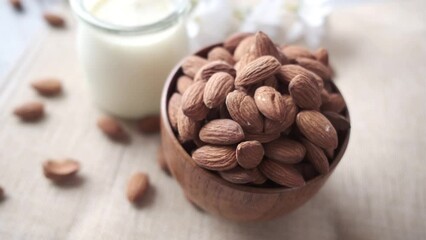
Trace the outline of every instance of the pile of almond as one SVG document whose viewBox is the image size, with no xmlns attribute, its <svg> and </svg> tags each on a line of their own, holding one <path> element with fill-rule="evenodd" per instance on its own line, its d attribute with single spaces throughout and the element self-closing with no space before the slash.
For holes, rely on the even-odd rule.
<svg viewBox="0 0 426 240">
<path fill-rule="evenodd" d="M 330 164 L 333 160 L 335 150 L 339 145 L 339 136 L 345 133 L 350 127 L 348 119 L 343 115 L 347 110 L 342 96 L 336 92 L 331 83 L 332 71 L 328 62 L 328 51 L 322 48 L 313 53 L 303 47 L 287 45 L 281 46 L 275 45 L 266 34 L 259 32 L 255 34 L 239 33 L 230 37 L 221 45 L 210 50 L 206 58 L 194 55 L 186 58 L 181 67 L 175 89 L 168 102 L 168 112 L 170 123 L 179 140 L 192 157 L 195 163 L 201 167 L 218 173 L 224 179 L 235 184 L 248 184 L 264 186 L 274 186 L 299 187 L 316 176 L 329 172 Z"/>
</svg>

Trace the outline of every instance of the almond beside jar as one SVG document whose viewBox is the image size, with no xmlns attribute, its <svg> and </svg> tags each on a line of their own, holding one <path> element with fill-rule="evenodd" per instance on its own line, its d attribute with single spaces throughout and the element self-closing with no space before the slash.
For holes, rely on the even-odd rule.
<svg viewBox="0 0 426 240">
<path fill-rule="evenodd" d="M 255 34 L 243 33 L 236 34 L 227 39 L 223 44 L 212 49 L 206 58 L 194 55 L 186 58 L 181 65 L 182 75 L 178 80 L 175 92 L 168 100 L 168 113 L 171 125 L 178 139 L 198 166 L 216 172 L 225 180 L 237 184 L 248 184 L 261 187 L 283 186 L 288 187 L 299 187 L 318 175 L 327 173 L 335 151 L 339 146 L 339 133 L 347 130 L 351 125 L 344 114 L 346 107 L 343 99 L 330 84 L 332 73 L 329 63 L 327 50 L 321 49 L 313 52 L 298 46 L 280 46 L 273 43 L 267 35 L 261 32 Z"/>
</svg>

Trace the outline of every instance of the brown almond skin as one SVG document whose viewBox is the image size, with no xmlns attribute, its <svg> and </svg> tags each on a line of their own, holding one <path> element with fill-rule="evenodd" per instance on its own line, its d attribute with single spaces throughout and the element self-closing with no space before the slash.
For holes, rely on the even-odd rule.
<svg viewBox="0 0 426 240">
<path fill-rule="evenodd" d="M 253 33 L 239 32 L 234 34 L 233 34 L 226 39 L 223 44 L 223 47 L 229 51 L 229 52 L 233 53 L 241 41 L 245 39 L 245 38 L 253 35 Z"/>
<path fill-rule="evenodd" d="M 65 27 L 65 21 L 62 16 L 59 15 L 55 13 L 49 12 L 45 12 L 43 15 L 44 18 L 49 25 L 56 28 L 61 28 Z"/>
<path fill-rule="evenodd" d="M 246 86 L 258 83 L 270 77 L 276 73 L 280 69 L 281 64 L 275 57 L 269 56 L 262 56 L 250 62 L 245 66 L 237 74 L 235 81 L 235 86 Z"/>
<path fill-rule="evenodd" d="M 316 51 L 315 51 L 314 55 L 316 59 L 317 60 L 324 64 L 326 66 L 330 65 L 329 64 L 329 57 L 327 49 L 323 48 L 320 48 Z"/>
<path fill-rule="evenodd" d="M 72 177 L 79 171 L 80 167 L 80 165 L 78 161 L 70 159 L 67 159 L 63 160 L 48 160 L 43 163 L 43 172 L 46 178 L 48 178 L 54 181 L 62 181 L 67 180 L 71 177 Z"/>
<path fill-rule="evenodd" d="M 185 75 L 178 77 L 176 88 L 179 93 L 182 94 L 193 84 L 193 80 L 189 77 Z"/>
<path fill-rule="evenodd" d="M 235 60 L 233 58 L 232 54 L 226 49 L 222 47 L 216 47 L 209 51 L 207 59 L 208 58 L 209 61 L 214 61 L 219 60 L 224 61 L 231 65 L 233 65 L 235 64 Z"/>
<path fill-rule="evenodd" d="M 34 101 L 32 102 L 28 102 L 19 106 L 14 109 L 13 113 L 21 119 L 21 120 L 26 121 L 36 121 L 40 119 L 44 116 L 44 107 L 43 103 Z"/>
<path fill-rule="evenodd" d="M 31 85 L 40 95 L 49 96 L 57 95 L 57 94 L 61 93 L 62 89 L 61 83 L 58 79 L 50 78 L 45 78 L 47 79 L 42 79 L 32 82 Z"/>
<path fill-rule="evenodd" d="M 233 58 L 234 56 L 235 61 L 239 61 L 245 54 L 249 52 L 254 43 L 255 39 L 255 37 L 253 34 L 252 36 L 248 36 L 243 39 L 238 45 L 235 50 L 234 53 Z"/>
<path fill-rule="evenodd" d="M 127 134 L 121 126 L 119 122 L 113 118 L 112 117 L 104 116 L 105 117 L 100 117 L 97 122 L 97 126 L 102 130 L 102 132 L 110 138 L 114 140 L 124 140 L 128 138 Z"/>
<path fill-rule="evenodd" d="M 292 79 L 289 85 L 289 91 L 294 101 L 299 107 L 303 109 L 314 110 L 318 110 L 321 104 L 321 94 L 320 89 L 316 81 L 311 77 L 304 75 L 298 75 Z"/>
<path fill-rule="evenodd" d="M 255 140 L 260 142 L 261 143 L 267 143 L 275 140 L 279 138 L 280 136 L 280 132 L 276 131 L 275 132 L 267 133 L 245 133 L 245 140 L 247 141 L 251 141 Z"/>
<path fill-rule="evenodd" d="M 282 132 L 292 126 L 295 121 L 296 116 L 299 110 L 297 106 L 295 104 L 291 96 L 287 95 L 282 95 L 281 99 L 284 103 L 286 111 L 285 118 L 284 118 L 279 121 L 274 121 L 269 119 L 265 119 L 264 124 L 264 132 L 268 134 L 276 132 Z"/>
<path fill-rule="evenodd" d="M 209 122 L 202 127 L 199 133 L 200 140 L 204 142 L 209 144 L 220 145 L 230 145 L 235 144 L 243 140 L 245 136 L 243 130 L 240 125 L 236 122 L 232 120 L 228 119 L 216 119 Z"/>
<path fill-rule="evenodd" d="M 322 148 L 330 148 L 334 149 L 337 148 L 338 142 L 337 132 L 333 126 L 327 118 L 318 111 L 309 110 L 305 110 L 298 113 L 296 118 L 296 122 L 299 129 L 302 134 L 309 140 L 316 145 Z"/>
<path fill-rule="evenodd" d="M 205 59 L 201 57 L 193 55 L 186 57 L 183 61 L 182 65 L 182 69 L 185 75 L 190 76 L 188 77 L 194 78 L 196 74 L 202 67 L 208 63 L 209 62 Z"/>
<path fill-rule="evenodd" d="M 314 73 L 298 65 L 292 64 L 288 64 L 286 65 L 282 65 L 279 69 L 276 75 L 277 79 L 281 81 L 283 84 L 288 85 L 292 79 L 296 76 L 300 74 L 305 75 L 308 77 L 313 77 L 317 82 L 319 87 L 323 89 L 324 83 L 323 79 Z"/>
<path fill-rule="evenodd" d="M 252 169 L 244 169 L 238 166 L 234 168 L 229 170 L 224 171 L 220 171 L 219 174 L 222 178 L 229 182 L 237 184 L 258 183 L 260 182 L 258 181 L 266 181 L 266 179 L 261 172 L 257 169 L 256 168 Z"/>
<path fill-rule="evenodd" d="M 348 119 L 342 115 L 339 114 L 335 112 L 327 111 L 322 112 L 322 113 L 332 124 L 336 130 L 343 130 L 343 131 L 348 129 L 351 127 Z"/>
<path fill-rule="evenodd" d="M 261 115 L 258 110 L 254 100 L 252 97 L 243 92 L 238 90 L 234 90 L 234 91 L 228 94 L 226 100 L 226 104 L 228 111 L 232 118 L 234 120 L 240 124 L 243 129 L 249 132 L 254 133 L 261 133 L 263 129 L 263 120 Z"/>
<path fill-rule="evenodd" d="M 255 168 L 259 165 L 263 158 L 264 154 L 264 149 L 262 145 L 259 141 L 254 140 L 252 141 L 245 141 L 238 144 L 236 151 L 236 155 L 237 161 L 240 166 L 245 169 L 251 169 Z"/>
<path fill-rule="evenodd" d="M 345 102 L 343 98 L 340 94 L 336 93 L 331 93 L 330 95 L 329 93 L 328 101 L 324 102 L 321 106 L 321 110 L 324 111 L 329 111 L 338 113 L 342 112 L 345 108 L 346 106 Z"/>
<path fill-rule="evenodd" d="M 280 121 L 284 119 L 286 114 L 285 104 L 280 93 L 272 87 L 264 86 L 260 86 L 262 87 L 257 88 L 254 95 L 254 99 L 257 107 L 262 114 L 267 118 L 276 121 Z"/>
<path fill-rule="evenodd" d="M 275 160 L 282 163 L 290 164 L 294 164 L 302 161 L 306 154 L 306 150 L 304 146 L 300 143 L 296 141 L 286 138 L 280 138 L 278 139 L 266 144 L 264 144 L 265 154 L 268 158 Z"/>
<path fill-rule="evenodd" d="M 178 93 L 173 93 L 169 100 L 168 104 L 168 108 L 167 111 L 169 120 L 171 125 L 174 130 L 177 130 L 177 117 L 178 109 L 182 108 L 181 107 L 181 100 L 182 96 Z"/>
<path fill-rule="evenodd" d="M 209 110 L 205 105 L 203 101 L 203 96 L 206 83 L 202 81 L 197 81 L 199 82 L 194 82 L 185 92 L 182 96 L 182 109 L 184 114 L 190 118 L 198 121 L 204 119 L 207 115 L 209 111 Z"/>
<path fill-rule="evenodd" d="M 181 108 L 179 108 L 177 114 L 177 128 L 179 135 L 180 141 L 182 142 L 186 142 L 197 138 L 198 132 L 200 128 L 201 124 L 199 121 L 196 121 L 190 118 L 184 114 Z"/>
<path fill-rule="evenodd" d="M 210 109 L 218 107 L 225 102 L 227 94 L 234 89 L 234 78 L 230 74 L 223 72 L 219 72 L 212 75 L 206 84 L 204 91 L 203 97 L 203 101 L 206 106 Z"/>
<path fill-rule="evenodd" d="M 289 60 L 293 61 L 296 59 L 301 57 L 315 59 L 315 56 L 307 49 L 303 47 L 295 45 L 292 45 L 281 48 L 281 50 L 284 54 Z"/>
<path fill-rule="evenodd" d="M 140 132 L 144 134 L 149 134 L 158 133 L 160 130 L 160 116 L 158 115 L 153 115 L 145 117 L 139 121 L 137 126 L 139 131 Z"/>
<path fill-rule="evenodd" d="M 299 65 L 311 71 L 319 76 L 324 80 L 328 80 L 331 79 L 331 73 L 329 68 L 317 60 L 306 58 L 297 58 L 296 61 Z"/>
<path fill-rule="evenodd" d="M 305 180 L 306 181 L 308 181 L 318 176 L 318 173 L 312 165 L 313 164 L 311 164 L 307 162 L 300 162 L 302 163 L 295 164 L 294 167 L 295 168 L 300 172 Z"/>
<path fill-rule="evenodd" d="M 135 203 L 141 200 L 141 199 L 149 188 L 149 178 L 147 174 L 142 172 L 137 172 L 132 175 L 128 182 L 127 188 L 126 192 L 127 198 L 131 203 Z"/>
<path fill-rule="evenodd" d="M 293 166 L 289 164 L 279 163 L 269 159 L 264 159 L 260 165 L 259 164 L 259 169 L 266 177 L 274 182 L 284 186 L 291 187 L 300 187 L 305 185 L 305 181 L 303 177 Z"/>
<path fill-rule="evenodd" d="M 192 153 L 192 157 L 195 163 L 201 167 L 207 169 L 217 171 L 222 171 L 229 170 L 237 166 L 237 163 L 235 151 L 235 147 L 227 146 L 220 146 L 206 145 L 197 149 Z"/>
<path fill-rule="evenodd" d="M 279 60 L 281 64 L 283 64 L 287 62 L 287 60 L 285 56 L 280 55 L 279 51 L 275 45 L 272 41 L 266 34 L 261 31 L 260 31 L 255 34 L 255 40 L 253 45 L 252 50 L 253 53 L 256 58 L 269 55 L 274 57 L 278 60 Z"/>
<path fill-rule="evenodd" d="M 309 140 L 302 138 L 301 141 L 304 146 L 305 146 L 306 150 L 306 157 L 308 160 L 320 174 L 325 174 L 329 172 L 329 163 L 327 157 L 322 149 L 318 147 L 309 141 Z"/>
<path fill-rule="evenodd" d="M 225 72 L 229 74 L 235 78 L 236 72 L 233 66 L 224 61 L 216 60 L 218 61 L 214 61 L 210 62 L 202 67 L 197 73 L 194 78 L 195 82 L 199 81 L 203 81 L 207 82 L 213 74 L 217 73 L 218 72 Z"/>
</svg>

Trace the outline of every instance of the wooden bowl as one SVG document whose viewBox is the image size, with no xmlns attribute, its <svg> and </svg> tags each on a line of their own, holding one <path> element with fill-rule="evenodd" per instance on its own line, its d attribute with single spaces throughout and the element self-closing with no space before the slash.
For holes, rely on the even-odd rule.
<svg viewBox="0 0 426 240">
<path fill-rule="evenodd" d="M 195 164 L 191 157 L 185 150 L 177 139 L 170 125 L 167 110 L 167 106 L 168 100 L 175 90 L 177 79 L 182 74 L 181 63 L 179 63 L 171 73 L 163 88 L 161 103 L 161 138 L 164 154 L 172 175 L 176 178 L 188 199 L 207 212 L 230 219 L 240 221 L 257 221 L 271 219 L 285 214 L 299 207 L 305 203 L 316 194 L 335 169 L 342 157 L 346 149 L 349 140 L 350 130 L 344 133 L 339 133 L 339 145 L 335 152 L 335 157 L 331 163 L 330 170 L 327 174 L 318 176 L 306 182 L 305 186 L 294 188 L 279 187 L 269 188 L 265 188 L 235 184 L 228 182 L 212 172 L 204 169 Z M 204 48 L 195 54 L 206 58 L 209 50 L 221 44 L 217 44 Z M 339 92 L 336 86 L 332 83 L 335 92 Z M 346 109 L 345 115 L 349 120 L 349 115 Z"/>
</svg>

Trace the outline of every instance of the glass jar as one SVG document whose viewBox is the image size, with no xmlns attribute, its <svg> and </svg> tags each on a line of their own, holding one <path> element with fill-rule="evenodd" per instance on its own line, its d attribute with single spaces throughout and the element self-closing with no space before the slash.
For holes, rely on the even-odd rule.
<svg viewBox="0 0 426 240">
<path fill-rule="evenodd" d="M 95 102 L 104 110 L 114 115 L 125 118 L 137 118 L 158 113 L 160 108 L 160 98 L 163 85 L 169 73 L 176 63 L 188 53 L 188 46 L 189 42 L 185 26 L 185 16 L 189 6 L 188 1 L 180 0 L 97 0 L 93 1 L 77 0 L 71 0 L 71 5 L 74 12 L 78 17 L 79 23 L 77 37 L 79 57 Z"/>
</svg>

